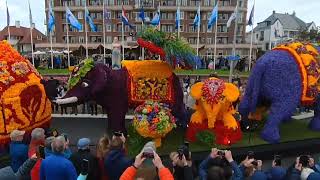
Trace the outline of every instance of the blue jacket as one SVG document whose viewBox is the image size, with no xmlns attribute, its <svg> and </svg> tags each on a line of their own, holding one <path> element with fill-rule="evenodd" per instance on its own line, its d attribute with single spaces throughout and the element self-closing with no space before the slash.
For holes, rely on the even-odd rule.
<svg viewBox="0 0 320 180">
<path fill-rule="evenodd" d="M 277 166 L 272 168 L 268 171 L 267 172 L 268 180 L 285 180 L 286 173 L 287 173 L 286 169 L 280 166 Z"/>
<path fill-rule="evenodd" d="M 14 172 L 18 172 L 17 171 L 22 164 L 28 159 L 28 146 L 25 144 L 19 141 L 14 141 L 10 143 L 10 150 L 11 164 L 11 168 L 12 168 Z"/>
<path fill-rule="evenodd" d="M 119 180 L 120 178 L 120 177 L 125 170 L 132 165 L 133 161 L 126 157 L 125 154 L 122 150 L 111 150 L 105 158 L 104 164 L 107 175 L 108 173 L 109 180 Z"/>
<path fill-rule="evenodd" d="M 211 156 L 209 156 L 204 160 L 203 160 L 199 166 L 199 172 L 200 180 L 206 180 L 207 178 L 208 162 L 212 159 Z M 231 165 L 233 172 L 233 176 L 232 174 L 231 180 L 242 180 L 243 178 L 243 174 L 240 169 L 236 162 L 234 161 L 229 164 Z"/>
<path fill-rule="evenodd" d="M 314 172 L 312 173 L 308 176 L 307 180 L 320 180 L 320 173 Z"/>
<path fill-rule="evenodd" d="M 78 176 L 76 170 L 71 162 L 62 155 L 64 154 L 58 154 L 54 153 L 47 157 L 43 160 L 42 161 L 40 169 L 40 180 L 76 180 Z"/>
</svg>

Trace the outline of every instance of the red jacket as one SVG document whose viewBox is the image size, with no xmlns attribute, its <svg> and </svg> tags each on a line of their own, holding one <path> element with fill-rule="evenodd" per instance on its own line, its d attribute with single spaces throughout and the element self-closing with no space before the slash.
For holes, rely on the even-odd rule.
<svg viewBox="0 0 320 180">
<path fill-rule="evenodd" d="M 39 159 L 38 159 L 36 163 L 32 169 L 30 173 L 31 177 L 31 180 L 40 180 L 40 171 L 41 161 L 43 160 Z M 32 140 L 29 146 L 29 150 L 28 154 L 29 158 L 38 151 L 38 146 L 40 145 L 44 145 L 44 141 L 42 140 L 34 141 Z"/>
<path fill-rule="evenodd" d="M 134 180 L 136 175 L 137 169 L 132 166 L 128 168 L 127 168 L 120 178 L 120 180 Z M 162 180 L 174 180 L 174 179 L 170 171 L 166 168 L 163 168 L 159 170 L 159 179 Z"/>
</svg>

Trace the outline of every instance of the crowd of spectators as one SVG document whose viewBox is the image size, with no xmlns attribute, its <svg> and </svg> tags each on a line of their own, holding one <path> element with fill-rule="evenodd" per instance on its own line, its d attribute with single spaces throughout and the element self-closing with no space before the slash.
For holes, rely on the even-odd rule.
<svg viewBox="0 0 320 180">
<path fill-rule="evenodd" d="M 164 180 L 192 180 L 196 179 L 205 180 L 242 180 L 246 179 L 257 180 L 320 180 L 320 167 L 311 155 L 300 155 L 292 165 L 288 167 L 283 166 L 281 156 L 275 155 L 272 162 L 268 168 L 263 169 L 261 160 L 255 158 L 255 153 L 250 151 L 242 162 L 238 163 L 233 159 L 232 151 L 213 148 L 207 157 L 203 157 L 203 159 L 198 166 L 194 163 L 192 154 L 189 150 L 189 144 L 186 142 L 169 155 L 170 163 L 165 166 L 158 154 L 154 142 L 148 142 L 134 159 L 128 156 L 128 148 L 124 134 L 120 132 L 115 132 L 110 139 L 107 135 L 100 138 L 96 143 L 87 138 L 80 138 L 76 145 L 76 150 L 71 150 L 69 142 L 69 138 L 67 134 L 60 134 L 56 131 L 46 131 L 41 128 L 34 128 L 29 139 L 30 143 L 25 144 L 28 138 L 24 131 L 14 130 L 10 135 L 11 140 L 9 149 L 9 153 L 11 158 L 11 165 L 0 169 L 0 179 L 7 180 L 32 179 L 33 180 L 82 180 L 86 179 L 91 180 L 132 180 L 136 179 L 143 180 L 153 180 L 157 179 Z"/>
</svg>

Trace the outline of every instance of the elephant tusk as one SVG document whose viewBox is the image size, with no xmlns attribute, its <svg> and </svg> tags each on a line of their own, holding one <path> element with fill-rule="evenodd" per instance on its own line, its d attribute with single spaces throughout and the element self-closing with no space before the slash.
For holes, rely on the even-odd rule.
<svg viewBox="0 0 320 180">
<path fill-rule="evenodd" d="M 70 98 L 60 99 L 56 99 L 56 103 L 59 104 L 69 104 L 74 103 L 78 101 L 78 98 L 76 97 L 68 97 Z"/>
</svg>

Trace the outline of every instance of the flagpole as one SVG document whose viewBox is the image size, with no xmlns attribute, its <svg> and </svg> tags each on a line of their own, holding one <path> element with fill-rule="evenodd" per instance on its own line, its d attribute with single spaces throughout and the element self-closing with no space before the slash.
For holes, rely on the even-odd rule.
<svg viewBox="0 0 320 180">
<path fill-rule="evenodd" d="M 10 29 L 10 17 L 8 7 L 7 2 L 6 0 L 7 14 L 7 19 L 8 33 L 8 41 L 10 45 L 11 43 L 10 42 L 11 38 Z"/>
<path fill-rule="evenodd" d="M 51 55 L 51 67 L 53 70 L 53 49 L 52 36 L 52 30 L 50 33 L 50 41 Z"/>
<path fill-rule="evenodd" d="M 215 40 L 214 47 L 214 63 L 213 68 L 215 71 L 216 67 L 216 53 L 217 47 L 216 49 L 217 43 L 217 30 L 218 20 L 218 16 L 216 17 L 215 28 L 215 37 L 213 38 L 215 38 L 214 42 Z M 215 1 L 217 2 L 216 7 L 217 5 L 217 12 L 219 12 L 219 4 L 218 6 L 219 0 Z"/>
<path fill-rule="evenodd" d="M 103 54 L 104 52 L 103 57 L 103 61 L 105 65 L 106 63 L 105 59 L 106 55 L 106 51 L 105 47 L 106 45 L 105 34 L 106 36 L 105 31 L 105 16 L 106 18 L 105 11 L 105 0 L 103 0 L 103 45 L 104 49 Z"/>
<path fill-rule="evenodd" d="M 122 21 L 122 60 L 126 59 L 125 58 L 124 52 L 125 54 L 124 49 L 125 51 L 124 44 L 124 24 Z"/>
<path fill-rule="evenodd" d="M 161 0 L 159 0 L 159 21 L 158 30 L 161 31 L 161 8 L 160 10 L 161 6 Z M 161 56 L 159 54 L 158 60 L 161 60 Z"/>
<path fill-rule="evenodd" d="M 84 17 L 85 23 L 85 34 L 86 38 L 85 36 L 86 40 L 86 46 L 85 44 L 86 48 L 86 57 L 88 60 L 88 38 L 87 23 L 87 4 L 85 0 L 85 19 Z"/>
<path fill-rule="evenodd" d="M 67 34 L 67 49 L 68 53 L 67 51 L 68 65 L 68 69 L 70 66 L 70 54 L 69 39 L 69 31 L 68 33 L 69 29 L 69 27 L 67 15 L 66 13 L 66 24 L 67 28 L 66 26 Z M 66 8 L 67 11 L 67 5 L 65 6 Z"/>
<path fill-rule="evenodd" d="M 237 24 L 238 18 L 238 2 L 239 4 L 238 0 L 237 1 L 236 7 L 236 11 L 235 14 L 236 12 L 235 25 L 234 34 L 233 43 L 233 47 L 232 52 L 234 58 L 236 55 L 236 44 L 237 32 L 238 22 Z M 233 68 L 234 60 L 231 59 L 230 62 L 231 60 L 230 65 L 230 69 L 229 80 L 230 84 L 232 82 Z"/>
<path fill-rule="evenodd" d="M 199 7 L 199 12 L 198 17 L 199 15 L 198 19 L 199 18 L 198 26 L 197 39 L 197 56 L 199 56 L 199 40 L 200 32 L 200 28 L 201 22 L 200 24 L 201 18 L 201 14 L 200 3 L 199 1 L 199 5 L 198 9 Z"/>
<path fill-rule="evenodd" d="M 34 54 L 33 45 L 33 36 L 32 31 L 33 33 L 32 29 L 33 31 L 33 25 L 32 18 L 30 12 L 31 14 L 30 4 L 30 0 L 28 0 L 29 10 L 30 27 L 30 32 L 31 46 L 32 63 L 35 68 Z"/>
<path fill-rule="evenodd" d="M 145 49 L 146 48 L 142 47 L 142 60 L 145 60 Z M 143 21 L 145 20 L 142 20 L 142 31 L 144 28 L 144 22 Z"/>
<path fill-rule="evenodd" d="M 254 19 L 254 12 L 252 12 L 253 14 L 252 18 L 251 33 L 250 47 L 249 54 L 249 65 L 248 69 L 250 72 L 251 68 L 252 58 L 252 53 L 253 39 L 253 33 Z M 255 4 L 255 0 L 254 1 L 253 7 L 252 11 L 254 11 Z"/>
<path fill-rule="evenodd" d="M 178 1 L 179 5 L 178 3 L 179 14 L 178 25 L 178 38 L 180 38 L 180 19 L 181 21 L 180 17 L 181 13 L 180 10 L 181 0 Z"/>
</svg>

